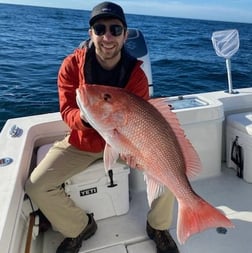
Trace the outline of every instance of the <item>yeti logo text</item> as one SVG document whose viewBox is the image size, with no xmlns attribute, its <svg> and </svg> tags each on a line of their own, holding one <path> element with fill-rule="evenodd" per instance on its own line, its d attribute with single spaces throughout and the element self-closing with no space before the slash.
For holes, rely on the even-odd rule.
<svg viewBox="0 0 252 253">
<path fill-rule="evenodd" d="M 97 187 L 95 187 L 86 189 L 80 191 L 80 196 L 82 196 L 80 197 L 85 196 L 97 193 Z"/>
</svg>

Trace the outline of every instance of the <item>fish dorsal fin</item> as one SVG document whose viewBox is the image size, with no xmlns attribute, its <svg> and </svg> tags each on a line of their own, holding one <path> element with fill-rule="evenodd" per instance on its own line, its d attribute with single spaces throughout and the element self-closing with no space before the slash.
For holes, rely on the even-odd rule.
<svg viewBox="0 0 252 253">
<path fill-rule="evenodd" d="M 162 115 L 164 117 L 171 127 L 178 141 L 184 157 L 186 166 L 186 175 L 191 178 L 192 177 L 199 173 L 202 167 L 200 159 L 196 151 L 190 142 L 185 135 L 184 131 L 181 127 L 178 119 L 175 113 L 171 111 L 171 108 L 167 99 L 168 98 L 151 98 L 153 99 L 149 99 L 149 103 L 153 105 Z"/>
<path fill-rule="evenodd" d="M 160 196 L 164 193 L 164 186 L 157 182 L 154 178 L 149 175 L 145 173 L 144 174 L 144 179 L 146 183 L 147 189 L 147 194 L 148 204 L 150 208 L 153 201 L 154 200 Z"/>
</svg>

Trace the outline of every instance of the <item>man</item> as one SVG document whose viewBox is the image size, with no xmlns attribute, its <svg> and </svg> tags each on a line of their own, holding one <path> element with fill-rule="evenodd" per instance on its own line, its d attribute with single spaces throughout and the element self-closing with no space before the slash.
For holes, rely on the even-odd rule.
<svg viewBox="0 0 252 253">
<path fill-rule="evenodd" d="M 92 236 L 97 231 L 97 225 L 92 215 L 86 213 L 74 204 L 72 200 L 66 196 L 62 184 L 69 178 L 85 169 L 96 160 L 102 158 L 105 143 L 101 136 L 91 127 L 81 113 L 76 102 L 76 89 L 82 84 L 98 84 L 121 87 L 145 99 L 149 99 L 148 81 L 141 67 L 142 62 L 129 55 L 124 48 L 124 44 L 127 38 L 127 24 L 123 10 L 119 5 L 109 2 L 104 2 L 95 6 L 91 14 L 89 34 L 91 39 L 85 42 L 83 46 L 67 57 L 62 64 L 58 76 L 58 83 L 60 110 L 63 120 L 67 123 L 71 130 L 70 134 L 61 141 L 55 143 L 46 156 L 34 170 L 26 184 L 26 192 L 37 205 L 54 227 L 66 237 L 58 247 L 57 253 L 78 253 L 83 241 Z M 168 190 L 167 193 L 155 200 L 148 215 L 147 232 L 150 238 L 155 241 L 158 253 L 174 253 L 178 252 L 177 246 L 166 229 L 170 226 L 173 204 L 173 196 Z M 127 162 L 131 165 L 130 158 Z"/>
</svg>

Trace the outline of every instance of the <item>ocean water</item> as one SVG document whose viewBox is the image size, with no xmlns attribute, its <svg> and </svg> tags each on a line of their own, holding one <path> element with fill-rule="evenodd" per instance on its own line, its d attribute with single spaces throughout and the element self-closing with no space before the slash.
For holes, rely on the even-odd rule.
<svg viewBox="0 0 252 253">
<path fill-rule="evenodd" d="M 58 111 L 57 74 L 62 60 L 78 46 L 80 42 L 88 38 L 88 29 L 89 11 L 25 6 L 0 4 L 0 130 L 8 118 L 18 117 Z M 213 31 L 229 29 L 238 29 L 240 38 L 240 47 L 237 53 L 231 58 L 232 66 L 233 89 L 252 86 L 252 24 L 210 21 L 126 14 L 128 26 L 140 29 L 144 35 L 149 51 L 152 68 L 154 91 L 154 96 L 172 96 L 227 89 L 227 77 L 225 59 L 217 56 L 212 45 L 211 38 Z"/>
</svg>

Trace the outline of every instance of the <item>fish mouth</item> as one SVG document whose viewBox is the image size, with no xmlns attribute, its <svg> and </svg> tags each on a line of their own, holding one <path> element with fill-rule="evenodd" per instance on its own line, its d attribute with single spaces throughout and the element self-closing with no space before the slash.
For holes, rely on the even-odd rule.
<svg viewBox="0 0 252 253">
<path fill-rule="evenodd" d="M 87 91 L 85 85 L 84 85 L 80 88 L 76 89 L 76 99 L 79 107 L 86 106 L 88 105 L 88 98 L 86 94 L 87 94 Z"/>
<path fill-rule="evenodd" d="M 82 112 L 83 114 L 85 111 L 85 107 L 86 107 L 88 103 L 87 98 L 87 96 L 85 96 L 83 91 L 81 90 L 83 89 L 76 89 L 76 101 L 78 106 Z"/>
<path fill-rule="evenodd" d="M 86 91 L 85 86 L 81 86 L 83 87 L 81 88 L 76 89 L 76 101 L 79 108 L 81 112 L 87 121 L 92 125 L 92 118 L 90 118 L 90 116 L 88 112 L 88 108 L 89 104 L 88 96 L 86 95 Z"/>
</svg>

